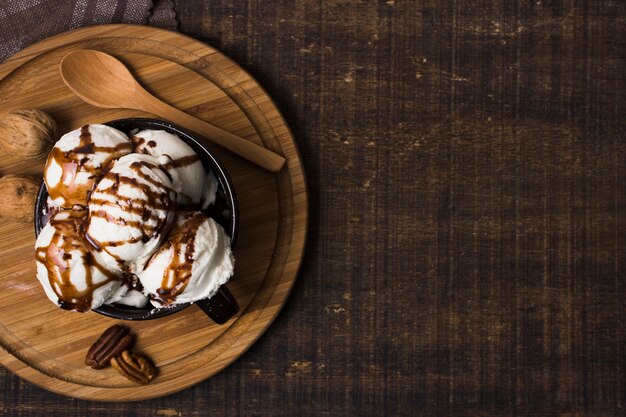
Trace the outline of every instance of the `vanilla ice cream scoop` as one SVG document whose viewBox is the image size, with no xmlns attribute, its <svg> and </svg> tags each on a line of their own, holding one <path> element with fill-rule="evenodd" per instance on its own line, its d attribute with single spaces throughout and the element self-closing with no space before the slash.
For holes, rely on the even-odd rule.
<svg viewBox="0 0 626 417">
<path fill-rule="evenodd" d="M 163 240 L 168 231 L 174 216 L 175 202 L 176 196 L 171 181 L 152 156 L 132 153 L 113 162 L 110 169 L 101 179 L 91 193 L 88 206 L 89 212 L 87 228 L 87 238 L 96 246 L 101 248 L 126 266 L 128 272 L 137 273 Z"/>
<path fill-rule="evenodd" d="M 49 155 L 44 169 L 44 178 L 52 205 L 63 208 L 71 208 L 75 205 L 86 206 L 89 192 L 102 170 L 113 160 L 131 152 L 132 144 L 127 136 L 122 132 L 109 126 L 96 124 L 88 125 L 63 135 L 56 143 Z"/>
<path fill-rule="evenodd" d="M 234 266 L 234 259 L 230 246 L 230 240 L 223 228 L 212 219 L 200 212 L 186 212 L 177 215 L 168 238 L 151 258 L 143 272 L 138 275 L 144 289 L 144 293 L 148 295 L 153 305 L 159 307 L 166 305 L 194 302 L 215 295 L 221 285 L 227 282 L 233 274 Z"/>
<path fill-rule="evenodd" d="M 122 279 L 122 272 L 115 259 L 103 251 L 98 251 L 86 240 L 84 235 L 85 211 L 71 210 L 64 210 L 53 215 L 48 223 L 42 230 L 38 237 L 35 245 L 37 272 L 37 277 L 43 287 L 46 294 L 50 300 L 66 310 L 86 311 L 114 301 L 125 294 L 125 286 Z"/>
<path fill-rule="evenodd" d="M 188 145 L 177 136 L 162 130 L 145 130 L 135 133 L 131 138 L 134 146 L 135 152 L 154 156 L 169 174 L 177 194 L 177 203 L 182 207 L 205 208 L 215 200 L 215 196 L 218 186 L 218 182 L 216 178 L 211 172 L 207 173 L 197 153 Z"/>
<path fill-rule="evenodd" d="M 143 293 L 136 289 L 130 289 L 125 295 L 118 300 L 116 300 L 116 303 L 137 308 L 141 308 L 145 307 L 148 303 L 148 297 L 143 294 Z"/>
</svg>

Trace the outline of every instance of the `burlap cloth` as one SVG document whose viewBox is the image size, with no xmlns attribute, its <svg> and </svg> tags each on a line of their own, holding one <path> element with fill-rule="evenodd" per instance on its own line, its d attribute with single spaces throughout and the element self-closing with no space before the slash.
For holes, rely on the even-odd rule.
<svg viewBox="0 0 626 417">
<path fill-rule="evenodd" d="M 80 27 L 98 24 L 117 23 L 125 23 L 144 24 L 171 29 L 177 29 L 176 17 L 173 0 L 15 0 L 0 0 L 0 62 L 27 46 L 52 35 Z"/>
</svg>

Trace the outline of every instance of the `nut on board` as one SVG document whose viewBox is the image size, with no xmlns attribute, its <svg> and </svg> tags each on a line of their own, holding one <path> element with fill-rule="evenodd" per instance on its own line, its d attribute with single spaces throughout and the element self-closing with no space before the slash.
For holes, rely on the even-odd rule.
<svg viewBox="0 0 626 417">
<path fill-rule="evenodd" d="M 58 130 L 57 123 L 46 113 L 37 109 L 28 109 L 26 110 L 15 110 L 0 116 L 0 146 L 4 152 L 13 157 L 32 160 L 36 160 L 44 158 L 49 152 L 58 138 Z"/>
<path fill-rule="evenodd" d="M 28 223 L 33 221 L 33 210 L 41 182 L 41 180 L 26 176 L 14 175 L 6 175 L 0 178 L 0 195 L 2 195 L 3 201 L 0 205 L 0 216 L 5 219 L 18 222 Z"/>
</svg>

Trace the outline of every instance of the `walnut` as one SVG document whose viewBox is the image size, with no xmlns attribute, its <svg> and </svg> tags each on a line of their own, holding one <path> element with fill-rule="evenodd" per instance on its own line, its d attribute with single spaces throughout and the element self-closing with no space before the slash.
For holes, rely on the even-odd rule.
<svg viewBox="0 0 626 417">
<path fill-rule="evenodd" d="M 3 218 L 18 222 L 27 223 L 32 222 L 34 218 L 34 207 L 39 188 L 42 182 L 41 180 L 31 177 L 15 175 L 7 175 L 0 178 L 0 195 L 2 195 L 3 201 L 0 205 L 0 214 Z"/>
<path fill-rule="evenodd" d="M 13 157 L 34 160 L 44 158 L 52 148 L 57 139 L 57 124 L 50 116 L 41 110 L 33 109 L 27 110 L 15 110 L 0 117 L 0 147 L 8 154 Z"/>
</svg>

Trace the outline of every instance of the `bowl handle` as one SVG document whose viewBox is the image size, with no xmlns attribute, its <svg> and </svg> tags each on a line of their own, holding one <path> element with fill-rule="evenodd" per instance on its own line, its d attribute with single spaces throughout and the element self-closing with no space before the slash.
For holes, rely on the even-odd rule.
<svg viewBox="0 0 626 417">
<path fill-rule="evenodd" d="M 224 324 L 238 312 L 239 308 L 237 301 L 230 292 L 225 285 L 222 285 L 216 294 L 210 298 L 197 301 L 196 303 L 216 324 Z"/>
</svg>

